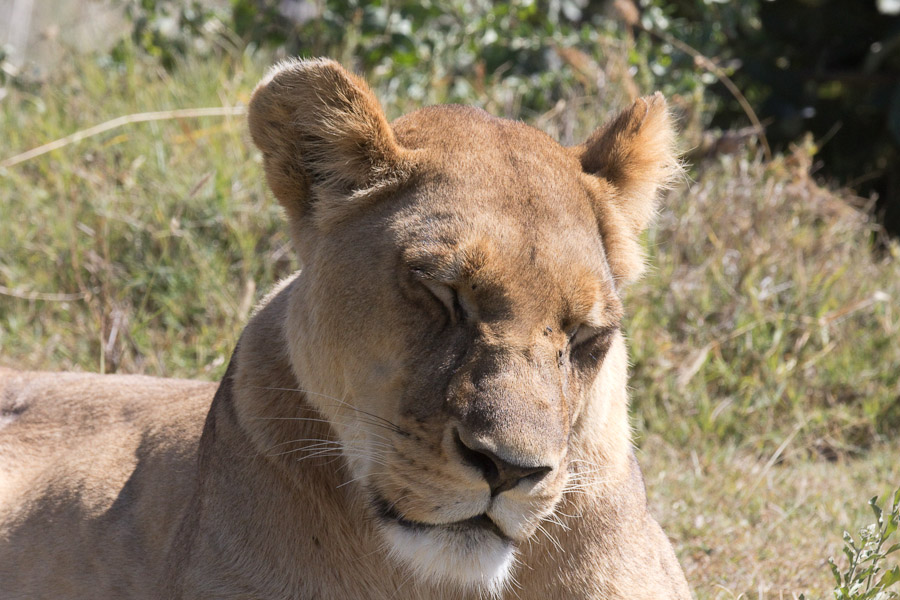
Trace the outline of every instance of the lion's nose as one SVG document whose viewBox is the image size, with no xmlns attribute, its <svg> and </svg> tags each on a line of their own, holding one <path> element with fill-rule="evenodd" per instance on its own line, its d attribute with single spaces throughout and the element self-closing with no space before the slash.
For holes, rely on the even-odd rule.
<svg viewBox="0 0 900 600">
<path fill-rule="evenodd" d="M 539 481 L 553 469 L 549 466 L 528 466 L 514 463 L 500 457 L 496 453 L 473 442 L 465 443 L 457 430 L 455 437 L 458 450 L 464 462 L 480 470 L 491 489 L 491 495 L 495 496 L 516 486 L 522 481 L 527 479 L 535 482 Z"/>
</svg>

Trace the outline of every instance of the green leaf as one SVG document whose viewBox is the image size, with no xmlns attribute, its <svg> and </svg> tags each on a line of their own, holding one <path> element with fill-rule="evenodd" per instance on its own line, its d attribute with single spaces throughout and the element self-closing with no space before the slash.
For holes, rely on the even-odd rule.
<svg viewBox="0 0 900 600">
<path fill-rule="evenodd" d="M 877 503 L 878 497 L 876 496 L 869 499 L 869 504 L 876 518 L 876 521 L 880 527 L 883 523 L 882 510 Z"/>
<path fill-rule="evenodd" d="M 833 576 L 835 580 L 836 585 L 839 587 L 842 583 L 842 577 L 840 573 L 836 564 L 834 563 L 833 558 L 829 557 L 828 562 L 832 571 Z"/>
<path fill-rule="evenodd" d="M 856 564 L 857 560 L 858 554 L 853 547 L 849 546 L 845 546 L 843 549 L 844 554 L 848 557 L 849 563 L 851 567 Z"/>
<path fill-rule="evenodd" d="M 884 537 L 886 538 L 898 529 L 898 520 L 895 515 L 891 514 L 888 519 L 884 526 Z"/>
</svg>

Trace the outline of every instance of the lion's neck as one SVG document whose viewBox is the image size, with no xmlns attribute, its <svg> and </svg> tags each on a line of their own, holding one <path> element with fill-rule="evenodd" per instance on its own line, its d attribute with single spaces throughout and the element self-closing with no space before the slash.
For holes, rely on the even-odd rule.
<svg viewBox="0 0 900 600">
<path fill-rule="evenodd" d="M 245 329 L 210 411 L 200 445 L 200 464 L 196 494 L 170 563 L 204 572 L 203 580 L 271 582 L 272 590 L 257 590 L 260 597 L 284 597 L 284 589 L 299 597 L 365 597 L 364 590 L 328 590 L 327 581 L 345 581 L 328 574 L 328 565 L 357 564 L 360 571 L 371 571 L 371 578 L 385 580 L 377 541 L 351 486 L 340 486 L 351 477 L 329 442 L 337 438 L 326 421 L 305 401 L 303 386 L 292 374 L 282 328 L 287 294 L 281 293 L 268 302 Z M 189 573 L 173 581 L 172 597 L 203 595 L 204 590 L 195 586 Z M 356 533 L 351 545 L 345 537 L 348 531 Z M 223 545 L 221 539 L 240 542 Z"/>
<path fill-rule="evenodd" d="M 234 357 L 233 398 L 236 425 L 252 446 L 253 450 L 271 468 L 280 472 L 296 483 L 298 490 L 308 494 L 313 484 L 323 489 L 339 491 L 332 500 L 335 504 L 344 504 L 351 495 L 341 484 L 352 478 L 341 455 L 338 436 L 328 421 L 308 400 L 308 385 L 297 377 L 292 367 L 286 331 L 292 283 L 282 288 L 253 317 L 243 333 Z"/>
</svg>

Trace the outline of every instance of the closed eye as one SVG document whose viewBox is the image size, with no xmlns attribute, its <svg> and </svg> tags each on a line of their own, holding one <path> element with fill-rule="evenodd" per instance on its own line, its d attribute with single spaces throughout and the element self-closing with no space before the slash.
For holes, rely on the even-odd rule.
<svg viewBox="0 0 900 600">
<path fill-rule="evenodd" d="M 597 326 L 582 324 L 569 336 L 569 349 L 572 359 L 576 361 L 588 361 L 595 362 L 602 359 L 609 347 L 613 334 L 618 329 L 617 325 Z"/>
<path fill-rule="evenodd" d="M 588 325 L 582 324 L 575 331 L 570 334 L 569 343 L 572 348 L 578 347 L 598 334 L 598 328 Z"/>
<path fill-rule="evenodd" d="M 450 316 L 451 320 L 454 324 L 466 320 L 466 312 L 461 303 L 456 289 L 448 285 L 430 280 L 421 280 L 423 285 L 430 291 L 432 295 L 442 303 Z"/>
</svg>

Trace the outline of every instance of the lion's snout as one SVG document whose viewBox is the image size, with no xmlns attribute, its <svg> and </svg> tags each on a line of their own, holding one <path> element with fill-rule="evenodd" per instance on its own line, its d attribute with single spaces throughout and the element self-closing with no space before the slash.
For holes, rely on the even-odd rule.
<svg viewBox="0 0 900 600">
<path fill-rule="evenodd" d="M 457 450 L 463 462 L 481 472 L 490 487 L 492 497 L 515 487 L 524 480 L 537 483 L 555 468 L 554 464 L 541 464 L 552 462 L 542 457 L 525 463 L 521 456 L 516 456 L 507 448 L 495 445 L 493 449 L 482 441 L 468 435 L 457 430 L 454 437 Z"/>
<path fill-rule="evenodd" d="M 529 491 L 541 482 L 556 479 L 548 475 L 557 471 L 565 459 L 569 427 L 568 409 L 554 381 L 555 373 L 535 357 L 539 353 L 504 351 L 484 345 L 475 349 L 465 363 L 457 370 L 448 387 L 446 405 L 450 418 L 445 427 L 445 444 L 451 437 L 457 461 L 480 476 L 489 484 L 492 498 L 527 482 Z"/>
</svg>

